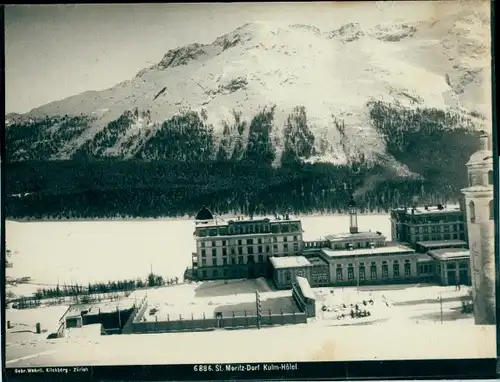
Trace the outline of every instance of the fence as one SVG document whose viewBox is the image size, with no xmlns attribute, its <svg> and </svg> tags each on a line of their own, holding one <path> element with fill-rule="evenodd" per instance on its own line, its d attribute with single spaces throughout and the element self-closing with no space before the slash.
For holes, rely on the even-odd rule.
<svg viewBox="0 0 500 382">
<path fill-rule="evenodd" d="M 171 332 L 194 331 L 209 331 L 217 329 L 226 329 L 230 330 L 254 328 L 257 327 L 257 316 L 253 315 L 241 316 L 242 315 L 217 318 L 187 319 L 180 319 L 164 321 L 148 322 L 140 322 L 141 315 L 137 314 L 132 325 L 132 333 L 148 333 Z M 264 314 L 261 319 L 260 323 L 261 327 L 272 326 L 307 323 L 307 315 L 303 312 L 273 314 L 271 311 L 269 314 Z"/>
<path fill-rule="evenodd" d="M 145 295 L 140 301 L 137 306 L 134 306 L 133 310 L 122 330 L 122 334 L 128 334 L 133 333 L 133 325 L 136 318 L 136 317 L 140 317 L 139 318 L 143 316 L 148 305 L 147 302 L 147 296 Z"/>
</svg>

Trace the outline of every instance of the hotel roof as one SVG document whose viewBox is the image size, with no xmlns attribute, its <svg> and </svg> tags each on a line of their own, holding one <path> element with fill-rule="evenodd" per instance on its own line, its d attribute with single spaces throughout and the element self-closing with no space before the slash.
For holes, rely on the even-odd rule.
<svg viewBox="0 0 500 382">
<path fill-rule="evenodd" d="M 372 248 L 367 248 L 348 250 L 333 250 L 326 248 L 322 248 L 323 253 L 330 258 L 342 257 L 353 256 L 368 256 L 388 254 L 394 254 L 413 253 L 416 251 L 409 247 L 402 245 L 391 245 L 389 246 L 380 247 Z"/>
<path fill-rule="evenodd" d="M 300 219 L 289 216 L 288 220 L 284 218 L 281 219 L 261 217 L 257 218 L 249 218 L 247 217 L 238 219 L 238 217 L 234 217 L 229 219 L 215 218 L 212 220 L 196 220 L 196 226 L 198 227 L 207 226 L 205 227 L 227 226 L 230 224 L 244 224 L 257 223 L 266 221 L 270 223 L 289 222 L 300 222 Z"/>
<path fill-rule="evenodd" d="M 311 266 L 311 263 L 303 256 L 287 256 L 285 257 L 271 257 L 270 259 L 271 263 L 275 269 L 292 268 Z"/>
<path fill-rule="evenodd" d="M 460 248 L 445 248 L 429 251 L 428 254 L 433 258 L 439 260 L 443 260 L 464 259 L 470 257 L 470 252 L 468 249 Z"/>
<path fill-rule="evenodd" d="M 417 262 L 424 262 L 433 261 L 434 259 L 430 256 L 427 254 L 422 254 L 417 256 Z"/>
<path fill-rule="evenodd" d="M 436 241 L 419 241 L 415 244 L 425 247 L 430 248 L 434 248 L 439 247 L 444 245 L 448 246 L 467 245 L 466 241 L 460 240 L 440 240 Z"/>
<path fill-rule="evenodd" d="M 446 213 L 455 212 L 460 212 L 461 210 L 460 205 L 447 205 L 440 209 L 436 206 L 428 206 L 427 209 L 423 206 L 419 206 L 414 208 L 410 207 L 404 208 L 405 207 L 393 209 L 396 211 L 402 212 L 406 212 L 409 214 L 411 214 L 413 210 L 415 215 L 432 214 Z"/>
<path fill-rule="evenodd" d="M 349 239 L 367 240 L 374 239 L 378 239 L 385 238 L 384 234 L 368 231 L 370 232 L 348 233 L 342 233 L 329 235 L 325 237 L 326 240 L 333 241 L 339 241 Z"/>
</svg>

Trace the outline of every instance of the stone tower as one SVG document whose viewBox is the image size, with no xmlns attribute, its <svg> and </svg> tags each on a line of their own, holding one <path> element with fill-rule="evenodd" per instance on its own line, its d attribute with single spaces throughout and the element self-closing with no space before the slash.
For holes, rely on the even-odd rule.
<svg viewBox="0 0 500 382">
<path fill-rule="evenodd" d="M 483 131 L 480 137 L 480 149 L 471 156 L 467 164 L 468 176 L 468 187 L 462 190 L 465 197 L 465 202 L 469 245 L 471 257 L 470 262 L 474 307 L 475 324 L 480 325 L 492 325 L 496 324 L 495 309 L 495 276 L 494 225 L 493 166 L 493 159 L 492 152 L 489 146 L 489 136 Z"/>
<path fill-rule="evenodd" d="M 354 234 L 358 233 L 357 212 L 357 207 L 353 197 L 352 195 L 348 205 L 349 209 L 350 221 L 350 234 Z"/>
</svg>

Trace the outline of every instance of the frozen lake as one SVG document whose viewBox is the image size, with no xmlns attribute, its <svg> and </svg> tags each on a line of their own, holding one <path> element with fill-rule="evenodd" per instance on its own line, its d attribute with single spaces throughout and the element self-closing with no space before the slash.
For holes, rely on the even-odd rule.
<svg viewBox="0 0 500 382">
<path fill-rule="evenodd" d="M 7 276 L 18 277 L 30 276 L 33 282 L 51 284 L 75 283 L 84 284 L 94 281 L 101 281 L 145 278 L 152 267 L 153 272 L 167 278 L 178 276 L 182 279 L 185 268 L 191 265 L 191 254 L 195 249 L 195 242 L 193 238 L 194 220 L 165 220 L 102 221 L 6 222 L 6 246 L 15 253 L 12 258 L 13 268 L 7 268 Z M 349 232 L 349 216 L 323 216 L 301 217 L 304 233 L 304 240 L 316 240 L 329 234 Z M 390 221 L 388 215 L 359 215 L 358 222 L 361 231 L 380 231 L 390 240 Z"/>
</svg>

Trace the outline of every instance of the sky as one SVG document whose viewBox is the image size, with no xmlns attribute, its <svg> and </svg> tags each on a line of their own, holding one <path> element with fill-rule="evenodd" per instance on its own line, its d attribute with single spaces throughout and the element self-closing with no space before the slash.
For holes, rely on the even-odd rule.
<svg viewBox="0 0 500 382">
<path fill-rule="evenodd" d="M 36 107 L 90 90 L 104 90 L 135 76 L 139 70 L 157 63 L 168 50 L 195 42 L 210 43 L 222 34 L 227 33 L 248 22 L 256 21 L 312 24 L 324 31 L 331 30 L 349 22 L 358 22 L 367 25 L 389 22 L 399 20 L 409 22 L 440 16 L 450 5 L 449 1 L 445 7 L 434 2 L 378 1 L 369 2 L 275 3 L 194 4 L 29 5 L 5 7 L 5 41 L 6 113 L 16 112 L 25 113 Z"/>
</svg>

